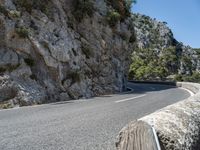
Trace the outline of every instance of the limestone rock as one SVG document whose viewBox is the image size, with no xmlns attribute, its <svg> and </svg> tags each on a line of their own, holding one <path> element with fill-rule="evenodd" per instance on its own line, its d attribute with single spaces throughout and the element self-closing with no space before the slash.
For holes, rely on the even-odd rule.
<svg viewBox="0 0 200 150">
<path fill-rule="evenodd" d="M 16 103 L 24 105 L 28 105 L 47 102 L 53 102 L 62 100 L 77 99 L 83 97 L 88 98 L 92 96 L 122 91 L 126 83 L 124 80 L 128 73 L 128 65 L 130 61 L 127 56 L 130 56 L 134 47 L 129 41 L 130 36 L 134 33 L 134 29 L 130 29 L 131 20 L 128 16 L 124 21 L 116 22 L 116 27 L 110 27 L 106 20 L 107 12 L 112 8 L 103 0 L 92 0 L 94 5 L 94 13 L 90 16 L 86 14 L 81 21 L 77 21 L 77 17 L 74 13 L 75 7 L 72 0 L 53 0 L 35 1 L 33 6 L 33 0 L 27 1 L 30 7 L 17 0 L 0 0 L 1 7 L 5 10 L 4 13 L 0 13 L 0 65 L 2 77 L 7 75 L 14 85 L 19 84 L 19 86 L 10 86 L 17 91 L 17 97 L 22 97 L 20 101 L 16 99 Z M 9 65 L 12 69 L 4 69 Z M 35 99 L 34 95 L 38 95 Z"/>
<path fill-rule="evenodd" d="M 21 106 L 25 106 L 29 105 L 36 104 L 44 103 L 46 99 L 46 94 L 44 89 L 34 81 L 29 79 L 23 79 L 23 80 L 18 78 L 12 79 L 8 76 L 1 76 L 0 79 L 0 96 L 1 94 L 0 101 L 0 108 L 4 108 L 5 105 L 10 104 L 9 108 L 10 107 L 14 107 L 16 105 Z"/>
</svg>

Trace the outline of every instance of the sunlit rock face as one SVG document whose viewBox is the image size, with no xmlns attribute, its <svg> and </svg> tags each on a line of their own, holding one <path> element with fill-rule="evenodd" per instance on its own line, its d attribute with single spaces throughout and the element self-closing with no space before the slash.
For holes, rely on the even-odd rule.
<svg viewBox="0 0 200 150">
<path fill-rule="evenodd" d="M 35 93 L 26 95 L 25 105 L 64 100 L 77 99 L 83 97 L 89 97 L 122 91 L 126 86 L 126 79 L 130 61 L 129 57 L 132 52 L 134 44 L 129 42 L 129 38 L 134 34 L 134 29 L 130 27 L 133 21 L 128 17 L 122 21 L 118 21 L 114 27 L 110 27 L 106 19 L 108 11 L 113 8 L 102 0 L 92 1 L 93 9 L 92 14 L 87 14 L 78 19 L 80 14 L 74 12 L 75 10 L 73 0 L 43 0 L 45 1 L 33 0 L 29 1 L 25 0 L 0 0 L 0 72 L 2 78 L 8 78 L 10 88 L 16 90 L 16 94 L 20 91 L 25 91 L 25 93 Z M 20 100 L 15 100 L 12 104 L 20 104 Z M 10 97 L 5 100 L 9 101 Z"/>
<path fill-rule="evenodd" d="M 190 46 L 186 46 L 182 43 L 177 41 L 174 36 L 173 33 L 169 27 L 168 27 L 166 22 L 162 22 L 158 21 L 157 20 L 141 14 L 133 14 L 132 16 L 136 34 L 137 40 L 137 44 L 138 48 L 148 48 L 153 49 L 157 52 L 158 56 L 163 54 L 164 49 L 165 49 L 169 47 L 174 47 L 176 50 L 177 62 L 176 62 L 172 65 L 172 69 L 170 71 L 171 74 L 186 74 L 188 75 L 192 73 L 192 71 L 199 71 L 200 69 L 200 64 L 199 57 L 200 57 L 196 51 L 192 48 Z"/>
</svg>

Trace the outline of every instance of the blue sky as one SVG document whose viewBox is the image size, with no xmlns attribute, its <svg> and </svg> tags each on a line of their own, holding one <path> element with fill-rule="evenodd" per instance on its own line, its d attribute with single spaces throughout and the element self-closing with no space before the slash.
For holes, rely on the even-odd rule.
<svg viewBox="0 0 200 150">
<path fill-rule="evenodd" d="M 176 39 L 181 42 L 182 42 L 186 45 L 189 45 L 194 48 L 200 48 L 200 0 L 148 0 L 137 0 L 137 4 L 133 6 L 132 11 L 135 13 L 139 13 L 147 15 L 160 21 L 165 21 L 169 24 L 168 25 L 172 30 Z"/>
</svg>

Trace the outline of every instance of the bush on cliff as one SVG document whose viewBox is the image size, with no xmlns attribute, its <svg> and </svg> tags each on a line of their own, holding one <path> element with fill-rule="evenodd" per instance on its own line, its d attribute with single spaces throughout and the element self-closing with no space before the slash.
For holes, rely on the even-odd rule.
<svg viewBox="0 0 200 150">
<path fill-rule="evenodd" d="M 107 20 L 110 26 L 113 27 L 119 22 L 121 17 L 119 13 L 115 11 L 110 11 L 112 12 L 108 12 L 107 16 Z"/>
<path fill-rule="evenodd" d="M 176 73 L 176 68 L 174 68 L 174 67 L 177 62 L 176 50 L 175 47 L 171 47 L 164 49 L 162 54 L 159 55 L 156 50 L 157 49 L 151 48 L 139 49 L 134 52 L 132 58 L 132 63 L 130 67 L 129 73 L 129 77 L 130 79 L 141 80 L 155 80 L 159 79 L 163 80 L 165 78 L 173 72 Z"/>
<path fill-rule="evenodd" d="M 123 19 L 130 16 L 131 12 L 131 8 L 132 4 L 136 3 L 136 0 L 106 0 L 107 3 L 112 6 L 115 10 L 116 11 L 120 14 L 122 19 Z"/>
<path fill-rule="evenodd" d="M 35 9 L 39 10 L 45 14 L 49 17 L 52 17 L 51 15 L 53 14 L 51 12 L 50 14 L 53 4 L 52 5 L 51 1 L 47 0 L 14 0 L 14 2 L 18 8 L 22 9 L 30 13 L 31 13 L 33 9 Z"/>
<path fill-rule="evenodd" d="M 73 3 L 73 14 L 77 21 L 81 22 L 84 17 L 88 15 L 88 16 L 92 17 L 93 14 L 95 9 L 94 10 L 94 5 L 92 1 L 90 0 L 74 0 Z"/>
</svg>

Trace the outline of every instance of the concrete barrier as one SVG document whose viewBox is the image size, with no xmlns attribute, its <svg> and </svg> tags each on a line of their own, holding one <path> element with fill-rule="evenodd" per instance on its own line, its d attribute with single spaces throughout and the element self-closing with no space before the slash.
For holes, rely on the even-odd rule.
<svg viewBox="0 0 200 150">
<path fill-rule="evenodd" d="M 159 145 L 162 150 L 200 150 L 200 84 L 194 83 L 189 83 L 183 82 L 181 83 L 177 83 L 178 87 L 186 88 L 194 93 L 194 95 L 185 100 L 172 105 L 166 107 L 142 118 L 137 121 L 131 123 L 122 129 L 118 137 L 118 140 L 116 144 L 118 150 L 145 150 L 141 148 L 135 148 L 129 145 L 144 145 L 148 144 L 142 139 L 149 138 L 154 138 L 149 140 L 153 142 L 155 148 L 155 143 L 157 136 L 159 140 L 159 144 L 156 149 L 159 150 Z M 141 133 L 132 129 L 136 127 L 133 126 L 139 121 L 149 124 L 145 127 L 153 127 L 156 132 L 156 136 L 148 137 L 140 138 L 139 134 Z M 130 138 L 137 133 L 139 139 L 135 140 L 136 139 Z M 155 150 L 151 147 L 148 147 L 146 150 Z M 140 127 L 136 128 L 141 132 Z"/>
</svg>

